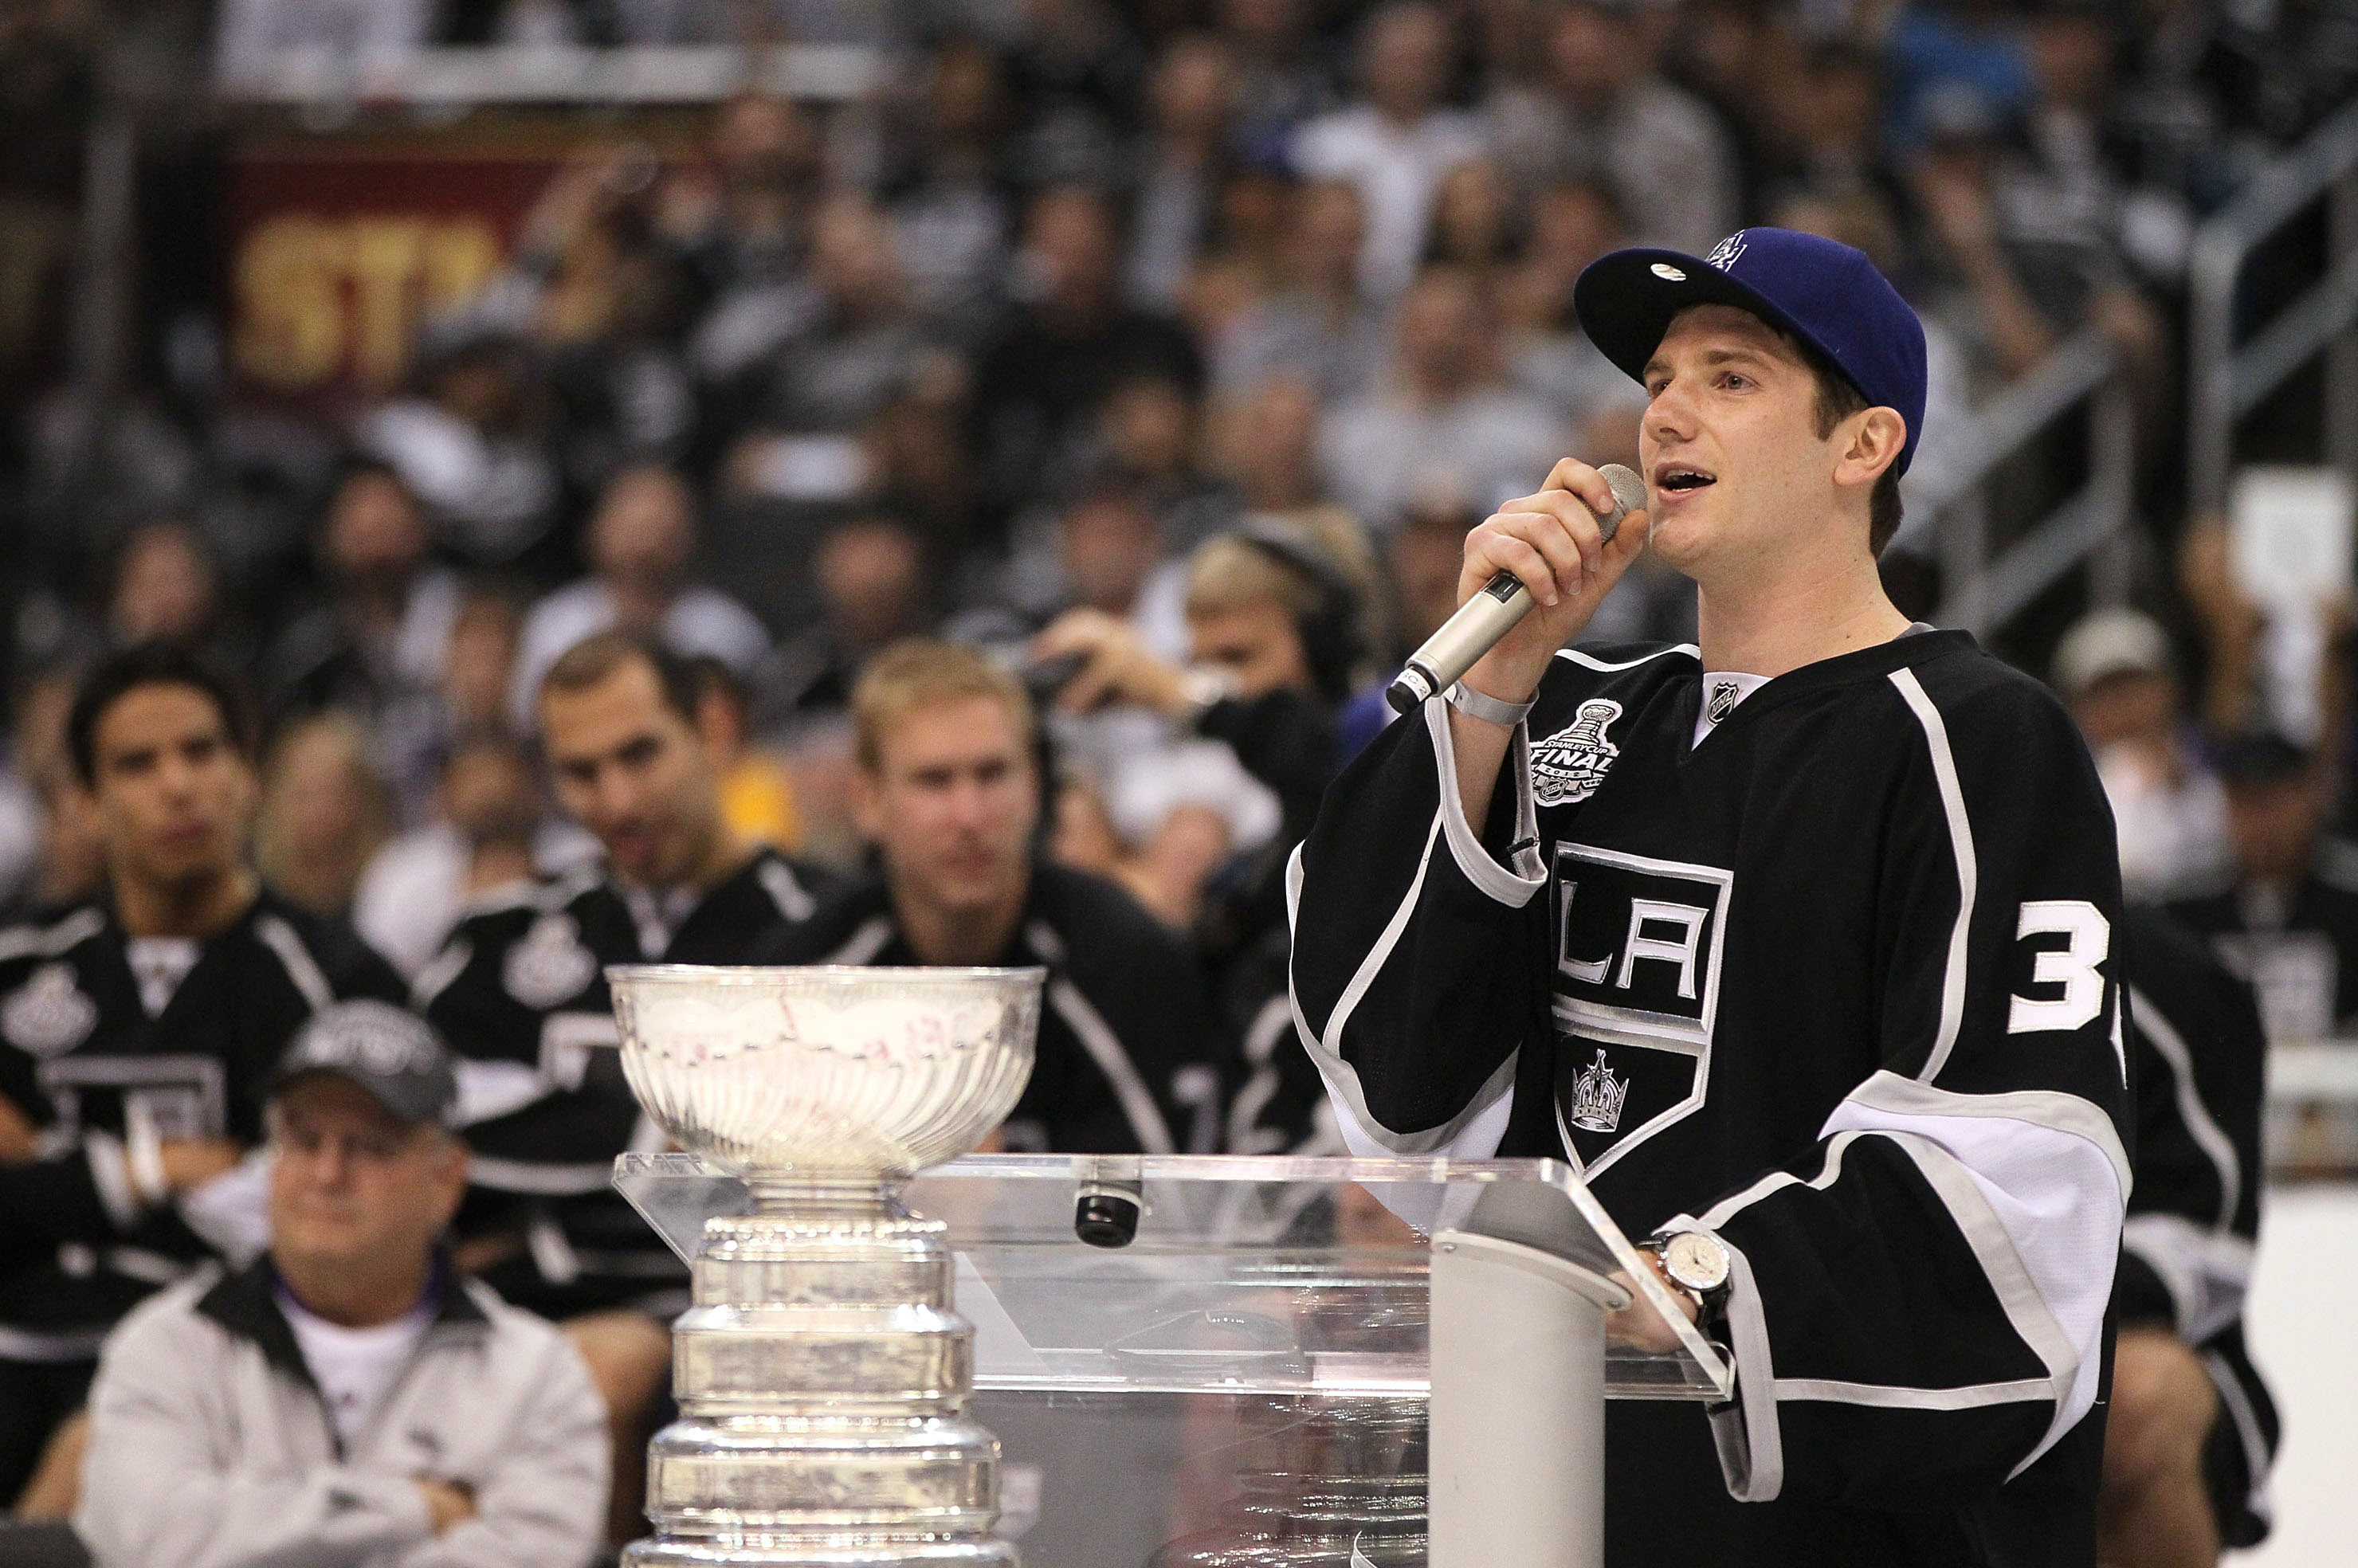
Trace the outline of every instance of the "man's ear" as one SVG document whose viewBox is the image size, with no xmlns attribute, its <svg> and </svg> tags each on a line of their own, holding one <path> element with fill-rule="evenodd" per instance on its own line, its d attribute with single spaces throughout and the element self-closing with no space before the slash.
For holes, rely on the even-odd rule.
<svg viewBox="0 0 2358 1568">
<path fill-rule="evenodd" d="M 1836 484 L 1844 487 L 1869 487 L 1897 460 L 1907 441 L 1907 426 L 1902 416 L 1891 407 L 1876 406 L 1846 420 L 1847 431 L 1840 439 L 1840 451 L 1833 477 Z"/>
<path fill-rule="evenodd" d="M 716 773 L 727 770 L 738 758 L 744 745 L 744 729 L 735 707 L 725 694 L 708 688 L 698 696 L 695 709 L 694 727 Z"/>
</svg>

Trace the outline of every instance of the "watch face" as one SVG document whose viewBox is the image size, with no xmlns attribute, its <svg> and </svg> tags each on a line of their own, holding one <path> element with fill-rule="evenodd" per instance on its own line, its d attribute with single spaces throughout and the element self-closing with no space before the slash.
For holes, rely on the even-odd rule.
<svg viewBox="0 0 2358 1568">
<path fill-rule="evenodd" d="M 1679 1232 L 1666 1240 L 1661 1254 L 1665 1271 L 1682 1287 L 1701 1292 L 1715 1291 L 1726 1282 L 1730 1265 L 1725 1248 L 1713 1238 L 1697 1232 Z"/>
</svg>

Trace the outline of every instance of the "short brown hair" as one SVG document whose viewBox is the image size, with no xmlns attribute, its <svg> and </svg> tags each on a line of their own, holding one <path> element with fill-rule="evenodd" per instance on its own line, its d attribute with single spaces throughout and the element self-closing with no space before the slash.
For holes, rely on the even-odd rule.
<svg viewBox="0 0 2358 1568">
<path fill-rule="evenodd" d="M 632 663 L 643 663 L 654 674 L 665 706 L 693 726 L 705 683 L 693 663 L 673 652 L 658 639 L 641 632 L 617 628 L 592 634 L 571 645 L 548 669 L 541 680 L 540 694 L 545 697 L 548 692 L 579 693 L 599 686 Z"/>
<path fill-rule="evenodd" d="M 990 698 L 1005 705 L 1028 746 L 1035 731 L 1036 719 L 1033 705 L 1022 683 L 971 646 L 926 638 L 908 638 L 887 646 L 870 660 L 854 684 L 849 700 L 858 763 L 871 774 L 879 770 L 885 736 L 917 711 L 968 699 Z"/>
<path fill-rule="evenodd" d="M 1823 353 L 1794 334 L 1779 330 L 1779 335 L 1812 371 L 1816 384 L 1815 412 L 1817 435 L 1822 440 L 1830 438 L 1840 422 L 1872 406 L 1863 393 Z M 1897 460 L 1877 477 L 1871 493 L 1869 544 L 1871 555 L 1879 557 L 1904 518 Z"/>
</svg>

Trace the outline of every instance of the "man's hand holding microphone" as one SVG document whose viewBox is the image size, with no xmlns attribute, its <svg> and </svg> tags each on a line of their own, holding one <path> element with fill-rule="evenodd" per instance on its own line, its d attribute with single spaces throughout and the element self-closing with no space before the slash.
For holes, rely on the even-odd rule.
<svg viewBox="0 0 2358 1568">
<path fill-rule="evenodd" d="M 1476 629 L 1466 608 L 1477 595 L 1489 594 L 1504 611 L 1527 607 L 1458 677 L 1465 693 L 1449 712 L 1460 793 L 1468 822 L 1480 830 L 1513 729 L 1558 650 L 1586 628 L 1599 603 L 1647 546 L 1650 528 L 1644 482 L 1620 464 L 1601 469 L 1567 458 L 1556 464 L 1540 492 L 1509 502 L 1466 535 L 1458 589 L 1460 611 L 1413 658 L 1393 693 L 1408 683 L 1446 690 L 1451 665 L 1469 649 L 1465 637 L 1489 638 L 1501 614 L 1492 611 L 1489 627 Z M 1522 591 L 1509 600 L 1498 593 L 1500 574 L 1510 574 Z"/>
</svg>

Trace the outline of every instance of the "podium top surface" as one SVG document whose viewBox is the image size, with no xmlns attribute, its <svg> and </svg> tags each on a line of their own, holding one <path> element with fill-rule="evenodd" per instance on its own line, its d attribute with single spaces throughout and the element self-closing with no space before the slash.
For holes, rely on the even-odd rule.
<svg viewBox="0 0 2358 1568">
<path fill-rule="evenodd" d="M 1723 1353 L 1692 1327 L 1626 1238 L 1569 1166 L 1554 1161 L 1362 1160 L 1296 1157 L 974 1155 L 921 1173 L 905 1190 L 910 1208 L 945 1222 L 957 1260 L 958 1310 L 976 1325 L 976 1387 L 1108 1394 L 1302 1394 L 1421 1399 L 1427 1393 L 1427 1279 L 1433 1235 L 1455 1230 L 1496 1237 L 1565 1259 L 1632 1290 L 1632 1306 L 1611 1320 L 1605 1377 L 1608 1397 L 1722 1400 L 1731 1396 L 1734 1373 Z M 614 1185 L 684 1258 L 692 1255 L 707 1218 L 748 1211 L 743 1182 L 690 1154 L 626 1154 L 617 1161 Z M 1141 1212 L 1134 1238 L 1119 1249 L 1087 1244 L 1075 1234 L 1075 1203 L 1083 1187 L 1133 1186 Z"/>
</svg>

